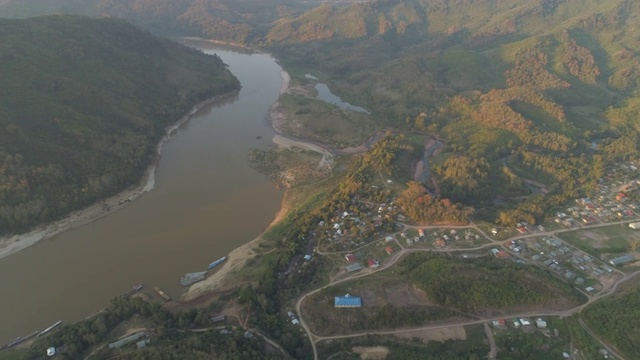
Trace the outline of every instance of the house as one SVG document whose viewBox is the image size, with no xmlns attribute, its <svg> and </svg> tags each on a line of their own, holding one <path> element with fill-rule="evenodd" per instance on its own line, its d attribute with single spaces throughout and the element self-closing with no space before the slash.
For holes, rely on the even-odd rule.
<svg viewBox="0 0 640 360">
<path fill-rule="evenodd" d="M 48 357 L 51 357 L 55 355 L 56 353 L 56 349 L 55 347 L 51 347 L 47 349 L 47 353 L 46 351 Z"/>
<path fill-rule="evenodd" d="M 635 261 L 635 257 L 632 255 L 628 254 L 623 256 L 622 256 L 612 259 L 609 261 L 611 265 L 615 266 L 622 265 L 629 262 Z"/>
<path fill-rule="evenodd" d="M 418 235 L 421 237 L 425 236 L 424 235 L 424 230 L 421 228 L 419 228 L 418 231 Z"/>
<path fill-rule="evenodd" d="M 349 308 L 362 307 L 362 301 L 361 297 L 353 296 L 347 293 L 345 296 L 336 296 L 334 299 L 334 307 L 339 308 Z"/>
<path fill-rule="evenodd" d="M 547 322 L 540 318 L 539 317 L 536 321 L 536 325 L 537 327 L 542 329 L 547 327 Z"/>
<path fill-rule="evenodd" d="M 346 256 L 345 254 L 345 258 L 348 262 L 352 263 L 356 261 L 357 260 L 355 256 L 352 254 L 347 254 Z"/>
<path fill-rule="evenodd" d="M 352 272 L 358 271 L 362 269 L 362 266 L 358 263 L 354 263 L 349 265 L 348 265 L 345 267 L 347 271 L 347 272 L 351 273 Z"/>
<path fill-rule="evenodd" d="M 519 321 L 520 322 L 522 326 L 526 326 L 531 325 L 530 321 L 529 320 L 524 318 L 520 318 Z"/>
<path fill-rule="evenodd" d="M 312 255 L 308 254 L 303 257 L 305 259 L 303 260 L 309 261 L 312 257 Z"/>
<path fill-rule="evenodd" d="M 434 244 L 439 247 L 444 247 L 446 244 L 446 242 L 442 239 L 437 239 Z"/>
<path fill-rule="evenodd" d="M 116 349 L 134 341 L 138 341 L 138 340 L 146 335 L 144 332 L 139 332 L 117 341 L 113 343 L 108 344 L 108 348 L 111 349 Z"/>
<path fill-rule="evenodd" d="M 385 240 L 386 242 L 390 242 L 394 240 L 395 238 L 391 235 L 387 236 L 386 235 Z"/>
<path fill-rule="evenodd" d="M 291 320 L 291 323 L 294 325 L 298 325 L 300 323 L 298 319 L 295 318 Z"/>
<path fill-rule="evenodd" d="M 497 258 L 503 258 L 501 259 L 509 258 L 512 256 L 507 252 L 503 250 L 500 250 L 496 248 L 490 250 L 490 253 L 496 257 Z"/>
<path fill-rule="evenodd" d="M 621 192 L 617 194 L 615 198 L 618 201 L 622 201 L 626 200 L 627 196 L 623 193 Z"/>
<path fill-rule="evenodd" d="M 385 250 L 390 256 L 394 251 L 392 250 L 394 249 L 389 246 L 388 245 L 385 249 Z"/>
<path fill-rule="evenodd" d="M 224 322 L 226 318 L 225 315 L 218 315 L 210 318 L 210 320 L 214 323 L 220 322 Z"/>
<path fill-rule="evenodd" d="M 374 259 L 369 259 L 368 262 L 368 266 L 371 268 L 378 268 L 380 265 L 379 261 Z"/>
<path fill-rule="evenodd" d="M 633 229 L 634 230 L 640 230 L 640 222 L 634 222 L 629 224 L 629 228 Z"/>
</svg>

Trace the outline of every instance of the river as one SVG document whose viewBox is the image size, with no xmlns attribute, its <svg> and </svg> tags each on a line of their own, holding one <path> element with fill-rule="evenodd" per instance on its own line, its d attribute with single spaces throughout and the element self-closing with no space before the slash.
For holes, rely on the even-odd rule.
<svg viewBox="0 0 640 360">
<path fill-rule="evenodd" d="M 250 147 L 269 148 L 274 134 L 267 120 L 269 108 L 278 97 L 282 81 L 280 67 L 270 55 L 235 51 L 215 46 L 203 41 L 189 40 L 188 44 L 209 53 L 217 53 L 241 82 L 242 88 L 237 99 L 201 108 L 163 147 L 155 178 L 155 187 L 124 208 L 87 225 L 68 231 L 0 260 L 0 344 L 44 328 L 58 320 L 68 323 L 79 320 L 107 306 L 111 298 L 126 291 L 135 283 L 144 283 L 147 292 L 157 285 L 174 298 L 183 290 L 177 282 L 184 273 L 205 270 L 208 263 L 227 254 L 233 249 L 253 239 L 267 227 L 278 211 L 283 194 L 273 188 L 269 179 L 250 168 L 247 158 Z"/>
</svg>

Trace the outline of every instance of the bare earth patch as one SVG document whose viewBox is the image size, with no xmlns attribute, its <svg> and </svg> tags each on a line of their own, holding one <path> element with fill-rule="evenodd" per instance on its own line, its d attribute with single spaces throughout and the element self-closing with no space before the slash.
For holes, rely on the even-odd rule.
<svg viewBox="0 0 640 360">
<path fill-rule="evenodd" d="M 359 354 L 361 359 L 374 360 L 382 359 L 386 359 L 386 358 L 391 351 L 387 348 L 382 346 L 370 347 L 361 347 L 357 346 L 352 348 L 353 352 Z"/>
<path fill-rule="evenodd" d="M 405 306 L 426 305 L 430 305 L 422 301 L 422 299 L 418 298 L 412 290 L 412 285 L 406 283 L 399 286 L 389 287 L 384 289 L 386 297 L 388 302 L 394 304 L 394 306 L 402 307 Z"/>
<path fill-rule="evenodd" d="M 396 333 L 395 336 L 404 339 L 419 339 L 423 342 L 434 341 L 443 342 L 447 340 L 467 340 L 465 328 L 461 326 L 456 327 L 452 327 L 439 329 L 435 329 L 415 330 L 403 332 Z"/>
</svg>

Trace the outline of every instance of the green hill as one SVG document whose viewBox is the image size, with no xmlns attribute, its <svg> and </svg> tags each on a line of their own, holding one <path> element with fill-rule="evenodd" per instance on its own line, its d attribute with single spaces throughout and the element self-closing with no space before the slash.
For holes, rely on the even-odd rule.
<svg viewBox="0 0 640 360">
<path fill-rule="evenodd" d="M 106 196 L 113 194 L 138 181 L 151 160 L 156 144 L 164 134 L 165 127 L 176 121 L 196 103 L 216 95 L 239 89 L 239 83 L 218 57 L 210 56 L 139 30 L 121 20 L 88 18 L 73 16 L 50 16 L 19 20 L 0 20 L 0 201 L 0 229 L 4 232 L 22 231 L 37 223 L 54 219 Z"/>
</svg>

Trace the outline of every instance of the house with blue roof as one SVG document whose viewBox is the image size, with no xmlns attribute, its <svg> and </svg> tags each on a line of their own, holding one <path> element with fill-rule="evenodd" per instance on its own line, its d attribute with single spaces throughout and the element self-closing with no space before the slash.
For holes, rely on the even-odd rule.
<svg viewBox="0 0 640 360">
<path fill-rule="evenodd" d="M 362 301 L 361 297 L 353 296 L 347 294 L 344 296 L 336 296 L 334 300 L 334 306 L 337 308 L 350 308 L 361 307 L 362 305 Z"/>
</svg>

